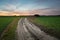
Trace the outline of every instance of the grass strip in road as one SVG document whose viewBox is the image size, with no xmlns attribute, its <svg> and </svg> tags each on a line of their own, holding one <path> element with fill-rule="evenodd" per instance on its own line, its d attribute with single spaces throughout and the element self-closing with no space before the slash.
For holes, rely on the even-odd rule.
<svg viewBox="0 0 60 40">
<path fill-rule="evenodd" d="M 2 35 L 1 40 L 16 40 L 15 36 L 17 36 L 15 34 L 17 33 L 15 33 L 18 21 L 20 18 L 18 17 L 14 19 L 8 26 L 6 30 L 5 29 Z"/>
</svg>

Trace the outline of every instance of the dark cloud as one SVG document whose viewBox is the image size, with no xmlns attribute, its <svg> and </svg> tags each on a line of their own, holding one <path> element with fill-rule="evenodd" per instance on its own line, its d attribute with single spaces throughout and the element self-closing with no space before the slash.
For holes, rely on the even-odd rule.
<svg viewBox="0 0 60 40">
<path fill-rule="evenodd" d="M 60 15 L 60 9 L 54 8 L 56 9 L 52 8 L 47 8 L 43 9 L 37 9 L 33 11 L 32 12 L 36 14 L 36 13 L 40 15 Z"/>
<path fill-rule="evenodd" d="M 49 10 L 45 12 L 45 15 L 60 15 L 60 9 L 46 9 Z"/>
<path fill-rule="evenodd" d="M 36 4 L 42 6 L 43 5 L 44 6 L 53 7 L 57 8 L 55 7 L 60 8 L 60 0 L 37 0 L 34 2 L 38 3 Z"/>
</svg>

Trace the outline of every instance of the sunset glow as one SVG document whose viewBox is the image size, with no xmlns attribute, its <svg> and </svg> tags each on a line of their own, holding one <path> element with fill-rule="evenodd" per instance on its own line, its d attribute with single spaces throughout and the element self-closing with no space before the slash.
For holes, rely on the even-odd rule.
<svg viewBox="0 0 60 40">
<path fill-rule="evenodd" d="M 43 15 L 60 15 L 60 0 L 0 0 L 0 16 L 9 15 L 7 16 L 18 15 L 16 16 L 21 15 L 32 15 L 36 14 Z"/>
</svg>

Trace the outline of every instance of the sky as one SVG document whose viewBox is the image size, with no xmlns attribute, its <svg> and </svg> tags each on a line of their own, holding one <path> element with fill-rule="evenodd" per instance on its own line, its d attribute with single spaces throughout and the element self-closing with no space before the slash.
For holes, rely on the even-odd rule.
<svg viewBox="0 0 60 40">
<path fill-rule="evenodd" d="M 55 12 L 55 13 L 60 15 L 60 0 L 0 0 L 0 11 L 24 11 L 24 10 L 36 10 L 36 9 L 42 9 L 42 11 L 45 11 L 48 10 L 47 13 L 52 12 L 51 14 Z M 53 10 L 51 11 L 51 10 Z M 50 11 L 48 12 L 48 11 Z M 53 11 L 53 12 L 52 11 Z"/>
</svg>

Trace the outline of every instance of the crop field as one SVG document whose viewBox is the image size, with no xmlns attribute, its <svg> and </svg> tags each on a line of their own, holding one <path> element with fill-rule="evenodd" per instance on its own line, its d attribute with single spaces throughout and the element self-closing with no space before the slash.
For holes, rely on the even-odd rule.
<svg viewBox="0 0 60 40">
<path fill-rule="evenodd" d="M 17 26 L 18 20 L 21 18 L 19 17 L 6 17 L 8 16 L 4 17 L 2 17 L 4 16 L 0 17 L 0 37 L 1 37 L 0 40 L 15 40 L 15 30 Z M 2 38 L 1 36 L 2 34 L 3 36 Z M 4 33 L 4 31 L 5 31 L 5 32 Z"/>
<path fill-rule="evenodd" d="M 48 33 L 52 35 L 53 36 L 58 37 L 56 38 L 60 38 L 60 16 L 42 16 L 40 17 L 33 17 L 29 20 L 31 21 L 35 24 L 41 28 L 41 30 L 43 30 Z"/>
<path fill-rule="evenodd" d="M 0 17 L 0 34 L 7 26 L 14 18 L 12 17 Z"/>
</svg>

